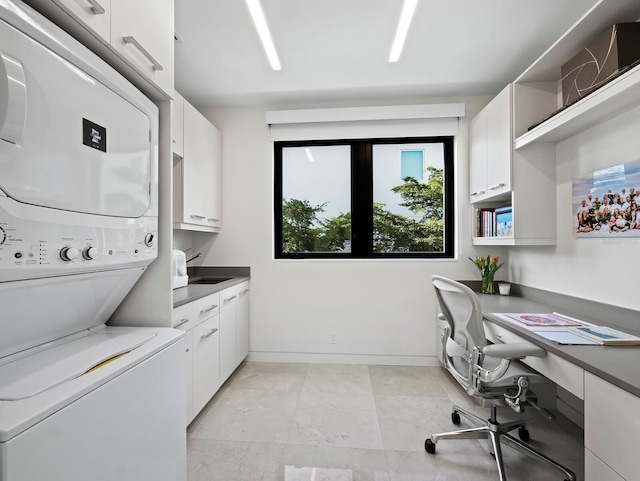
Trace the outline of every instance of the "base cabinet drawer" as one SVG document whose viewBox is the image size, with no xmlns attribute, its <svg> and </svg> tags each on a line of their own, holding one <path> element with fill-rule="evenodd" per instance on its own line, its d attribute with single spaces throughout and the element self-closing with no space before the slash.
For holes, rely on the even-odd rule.
<svg viewBox="0 0 640 481">
<path fill-rule="evenodd" d="M 637 461 L 638 455 L 638 440 L 640 436 L 640 398 L 590 373 L 585 373 L 585 428 L 584 435 L 586 452 L 588 450 L 625 481 L 639 480 Z M 599 477 L 587 471 L 587 479 L 592 481 L 617 478 Z M 594 462 L 594 469 L 603 469 Z"/>
</svg>

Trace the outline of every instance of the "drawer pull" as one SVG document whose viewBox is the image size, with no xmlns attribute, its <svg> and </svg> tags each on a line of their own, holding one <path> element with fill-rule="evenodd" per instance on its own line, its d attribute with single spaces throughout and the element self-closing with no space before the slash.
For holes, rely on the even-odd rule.
<svg viewBox="0 0 640 481">
<path fill-rule="evenodd" d="M 471 196 L 475 196 L 480 195 L 485 193 L 485 191 L 481 190 L 483 191 L 478 191 L 470 194 Z"/>
<path fill-rule="evenodd" d="M 184 318 L 182 319 L 181 319 L 172 327 L 176 328 L 185 324 L 190 321 L 189 320 L 188 318 Z"/>
<path fill-rule="evenodd" d="M 238 295 L 235 295 L 231 296 L 223 300 L 225 301 L 222 302 L 227 302 L 232 300 L 236 298 L 237 296 Z"/>
<path fill-rule="evenodd" d="M 206 333 L 205 333 L 201 335 L 201 339 L 205 339 L 211 336 L 216 332 L 218 331 L 218 328 L 212 328 L 211 330 Z"/>
<path fill-rule="evenodd" d="M 104 7 L 96 0 L 87 0 L 87 1 L 91 6 L 91 10 L 94 15 L 98 15 L 105 14 L 106 11 Z"/>
<path fill-rule="evenodd" d="M 202 313 L 206 313 L 211 311 L 218 307 L 218 305 L 216 304 L 212 305 L 211 306 L 200 311 Z"/>
<path fill-rule="evenodd" d="M 487 188 L 489 189 L 487 190 L 495 190 L 501 187 L 503 187 L 507 184 L 501 183 L 499 183 Z"/>
<path fill-rule="evenodd" d="M 132 36 L 124 36 L 123 40 L 125 44 L 131 44 L 151 62 L 154 70 L 159 71 L 163 70 L 162 65 L 157 62 L 157 60 Z"/>
<path fill-rule="evenodd" d="M 199 215 L 195 214 L 191 214 L 190 217 L 195 219 L 199 219 L 203 220 L 207 218 L 204 216 Z"/>
</svg>

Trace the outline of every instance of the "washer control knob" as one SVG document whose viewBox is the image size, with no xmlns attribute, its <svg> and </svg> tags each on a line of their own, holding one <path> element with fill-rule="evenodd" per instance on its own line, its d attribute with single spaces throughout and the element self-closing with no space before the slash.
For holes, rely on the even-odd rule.
<svg viewBox="0 0 640 481">
<path fill-rule="evenodd" d="M 144 237 L 144 242 L 145 246 L 150 247 L 153 245 L 155 238 L 154 234 L 150 233 L 146 233 Z"/>
<path fill-rule="evenodd" d="M 79 255 L 79 251 L 78 249 L 73 247 L 68 246 L 63 248 L 62 248 L 60 252 L 60 257 L 63 261 L 68 262 L 75 260 L 78 256 Z"/>
<path fill-rule="evenodd" d="M 93 260 L 97 258 L 99 253 L 97 248 L 90 246 L 86 246 L 83 250 L 82 254 L 84 259 L 87 260 Z"/>
</svg>

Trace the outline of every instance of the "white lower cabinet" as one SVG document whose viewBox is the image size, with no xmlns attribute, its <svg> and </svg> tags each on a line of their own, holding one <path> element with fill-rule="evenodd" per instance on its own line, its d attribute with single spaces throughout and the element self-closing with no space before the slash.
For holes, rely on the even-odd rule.
<svg viewBox="0 0 640 481">
<path fill-rule="evenodd" d="M 217 391 L 220 385 L 220 380 L 219 373 L 220 369 L 219 348 L 220 337 L 219 328 L 219 316 L 216 315 L 211 318 L 201 323 L 193 329 L 193 360 L 192 364 L 193 380 L 193 408 L 194 414 L 197 414 L 213 396 Z"/>
<path fill-rule="evenodd" d="M 247 355 L 249 350 L 249 282 L 247 281 L 224 290 L 220 294 L 220 383 L 224 383 Z"/>
<path fill-rule="evenodd" d="M 187 424 L 194 418 L 193 397 L 193 341 L 192 343 L 193 335 L 193 330 L 187 331 L 185 336 L 186 354 L 185 358 L 186 380 L 186 390 L 187 395 L 186 397 L 187 401 L 186 414 Z"/>
<path fill-rule="evenodd" d="M 237 366 L 236 362 L 237 324 L 236 320 L 237 310 L 237 286 L 235 286 L 221 291 L 220 326 L 221 330 L 220 339 L 220 380 L 223 384 Z"/>
<path fill-rule="evenodd" d="M 629 481 L 638 480 L 637 454 L 638 452 L 637 441 L 640 436 L 640 398 L 590 373 L 585 373 L 585 481 L 592 481 Z"/>
<path fill-rule="evenodd" d="M 172 327 L 186 331 L 187 425 L 193 420 L 218 390 L 222 384 L 248 355 L 249 349 L 249 282 L 246 281 L 216 293 L 198 299 L 192 302 L 174 308 L 172 314 Z"/>
<path fill-rule="evenodd" d="M 249 297 L 249 283 L 248 281 L 238 285 L 238 296 L 236 316 L 237 316 L 237 339 L 236 362 L 238 366 L 249 354 L 250 324 Z"/>
</svg>

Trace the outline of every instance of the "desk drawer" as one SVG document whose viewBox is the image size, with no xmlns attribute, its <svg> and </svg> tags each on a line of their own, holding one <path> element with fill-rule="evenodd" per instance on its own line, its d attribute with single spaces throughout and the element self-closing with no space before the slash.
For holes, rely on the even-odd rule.
<svg viewBox="0 0 640 481">
<path fill-rule="evenodd" d="M 572 363 L 552 353 L 548 352 L 545 358 L 526 357 L 522 362 L 534 369 L 538 372 L 570 392 L 580 399 L 584 399 L 584 370 Z M 529 342 L 517 334 L 491 322 L 485 321 L 485 329 L 487 337 L 491 342 L 500 343 Z"/>
</svg>

